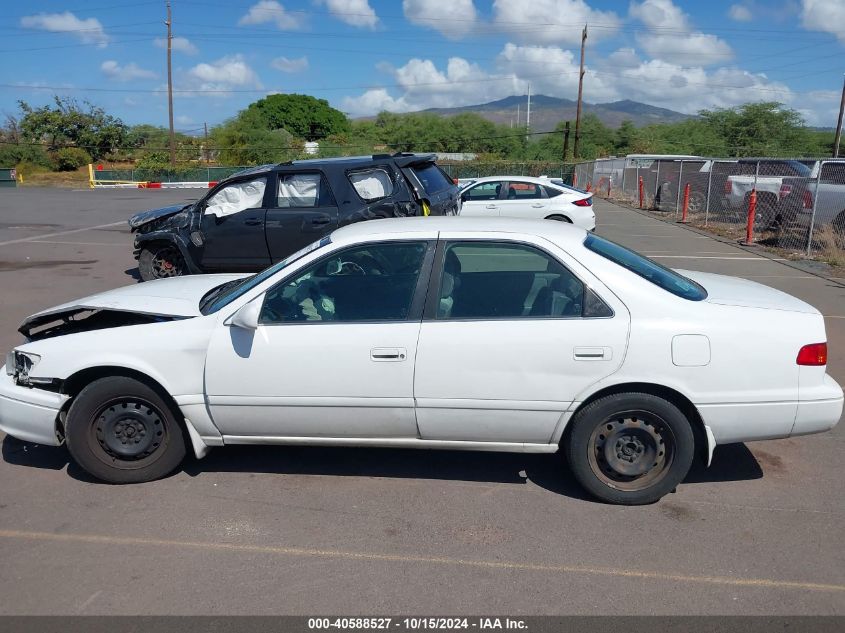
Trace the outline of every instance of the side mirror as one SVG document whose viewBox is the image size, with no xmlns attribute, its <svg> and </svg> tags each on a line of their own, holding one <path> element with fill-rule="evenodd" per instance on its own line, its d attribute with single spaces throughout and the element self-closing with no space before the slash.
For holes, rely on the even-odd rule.
<svg viewBox="0 0 845 633">
<path fill-rule="evenodd" d="M 260 315 L 263 303 L 263 295 L 255 299 L 244 305 L 227 320 L 225 324 L 244 329 L 255 330 L 258 328 Z"/>
<path fill-rule="evenodd" d="M 460 196 L 460 198 L 462 202 L 466 202 L 467 200 L 467 196 L 468 195 L 464 194 Z"/>
</svg>

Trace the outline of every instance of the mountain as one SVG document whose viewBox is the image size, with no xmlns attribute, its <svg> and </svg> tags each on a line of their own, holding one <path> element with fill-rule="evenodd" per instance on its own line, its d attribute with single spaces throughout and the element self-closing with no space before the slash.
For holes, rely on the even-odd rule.
<svg viewBox="0 0 845 633">
<path fill-rule="evenodd" d="M 693 116 L 631 100 L 622 100 L 609 103 L 593 104 L 585 102 L 582 109 L 583 114 L 596 114 L 605 125 L 616 129 L 624 120 L 631 120 L 637 127 L 654 123 L 672 123 L 682 121 Z M 525 125 L 527 95 L 513 96 L 483 104 L 450 108 L 433 108 L 422 111 L 446 117 L 469 112 L 475 113 L 493 122 L 503 124 L 516 124 L 517 107 L 519 107 L 520 122 Z M 572 120 L 574 125 L 577 105 L 575 101 L 542 95 L 531 95 L 531 129 L 536 132 L 552 131 L 561 120 Z"/>
</svg>

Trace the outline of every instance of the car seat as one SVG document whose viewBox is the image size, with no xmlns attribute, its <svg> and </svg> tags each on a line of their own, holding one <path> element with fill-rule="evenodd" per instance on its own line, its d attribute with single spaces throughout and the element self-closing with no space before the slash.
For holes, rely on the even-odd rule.
<svg viewBox="0 0 845 633">
<path fill-rule="evenodd" d="M 452 249 L 447 250 L 444 262 L 444 270 L 441 282 L 439 307 L 438 308 L 438 317 L 445 318 L 450 318 L 454 302 L 454 295 L 461 282 L 460 276 L 461 272 L 461 262 Z"/>
<path fill-rule="evenodd" d="M 516 199 L 517 195 L 516 189 L 512 186 L 508 189 L 507 199 L 510 199 L 508 200 Z"/>
</svg>

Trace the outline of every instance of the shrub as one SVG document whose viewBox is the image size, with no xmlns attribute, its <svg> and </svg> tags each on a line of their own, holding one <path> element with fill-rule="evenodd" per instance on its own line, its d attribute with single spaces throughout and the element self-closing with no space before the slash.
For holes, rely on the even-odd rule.
<svg viewBox="0 0 845 633">
<path fill-rule="evenodd" d="M 18 144 L 0 144 L 0 168 L 10 168 L 23 163 L 47 167 L 51 166 L 50 158 L 44 149 L 41 145 Z"/>
<path fill-rule="evenodd" d="M 55 171 L 73 171 L 92 162 L 91 156 L 84 149 L 73 147 L 68 147 L 57 150 L 52 158 Z"/>
</svg>

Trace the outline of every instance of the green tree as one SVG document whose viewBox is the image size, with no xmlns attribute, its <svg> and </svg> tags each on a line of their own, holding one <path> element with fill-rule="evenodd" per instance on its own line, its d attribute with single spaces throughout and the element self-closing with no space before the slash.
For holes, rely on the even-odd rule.
<svg viewBox="0 0 845 633">
<path fill-rule="evenodd" d="M 728 156 L 775 156 L 800 155 L 806 151 L 811 144 L 809 132 L 800 113 L 777 102 L 747 103 L 737 108 L 727 109 L 703 110 L 698 113 L 702 120 L 724 139 Z"/>
<path fill-rule="evenodd" d="M 330 135 L 344 133 L 349 130 L 349 123 L 344 113 L 331 107 L 326 100 L 316 98 L 308 95 L 290 94 L 272 94 L 250 105 L 247 110 L 255 112 L 259 114 L 265 128 L 272 130 L 283 129 L 296 137 L 311 141 L 323 139 Z"/>
<path fill-rule="evenodd" d="M 215 148 L 218 163 L 225 165 L 255 165 L 282 161 L 298 156 L 301 152 L 302 144 L 296 142 L 288 132 L 280 129 L 272 130 L 264 126 L 262 115 L 255 110 L 247 109 L 234 118 L 211 130 L 211 145 Z"/>
<path fill-rule="evenodd" d="M 23 115 L 19 123 L 23 140 L 34 143 L 44 143 L 50 151 L 55 151 L 63 147 L 75 146 L 86 150 L 95 160 L 103 157 L 125 143 L 127 127 L 121 120 L 106 113 L 103 109 L 88 102 L 79 103 L 72 98 L 55 96 L 53 105 L 35 108 L 23 101 L 18 101 Z"/>
</svg>

